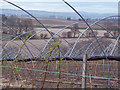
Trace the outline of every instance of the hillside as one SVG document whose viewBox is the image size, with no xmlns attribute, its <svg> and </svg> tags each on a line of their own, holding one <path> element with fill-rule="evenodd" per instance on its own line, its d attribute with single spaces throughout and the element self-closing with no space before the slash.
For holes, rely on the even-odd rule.
<svg viewBox="0 0 120 90">
<path fill-rule="evenodd" d="M 77 15 L 73 12 L 50 12 L 46 11 L 34 10 L 28 10 L 28 12 L 29 12 L 36 17 L 37 17 L 41 18 L 39 17 L 44 18 L 54 18 L 67 19 L 65 18 L 70 17 L 74 19 L 78 19 L 79 18 L 78 15 Z M 95 18 L 93 19 L 98 18 L 102 18 L 107 16 L 116 15 L 115 13 L 111 13 L 101 14 L 95 13 L 91 13 L 80 11 L 81 14 L 86 18 Z M 2 9 L 2 14 L 11 15 L 26 16 L 24 17 L 29 16 L 27 14 L 20 10 L 8 9 Z"/>
</svg>

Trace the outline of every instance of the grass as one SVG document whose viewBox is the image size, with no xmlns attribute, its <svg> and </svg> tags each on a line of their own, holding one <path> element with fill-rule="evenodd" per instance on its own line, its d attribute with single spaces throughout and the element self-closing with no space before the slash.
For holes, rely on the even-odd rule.
<svg viewBox="0 0 120 90">
<path fill-rule="evenodd" d="M 47 28 L 60 29 L 64 28 L 66 26 L 55 26 L 57 27 L 53 26 L 55 27 L 47 26 L 46 25 Z M 95 30 L 104 30 L 106 29 L 98 28 L 93 27 L 92 29 Z M 83 30 L 87 28 L 88 27 L 80 27 L 77 29 L 83 29 Z M 34 28 L 44 28 L 41 26 L 34 26 Z M 66 29 L 71 29 L 71 27 L 67 27 Z"/>
<path fill-rule="evenodd" d="M 8 37 L 8 36 L 10 36 L 9 34 L 4 34 L 4 33 L 2 34 L 2 38 L 7 38 L 7 39 L 11 39 L 12 37 Z M 8 38 L 7 37 L 8 37 Z"/>
</svg>

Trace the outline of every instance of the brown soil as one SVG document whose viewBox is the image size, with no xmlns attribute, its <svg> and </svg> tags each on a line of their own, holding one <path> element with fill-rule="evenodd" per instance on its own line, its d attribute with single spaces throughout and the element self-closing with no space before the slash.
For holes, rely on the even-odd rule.
<svg viewBox="0 0 120 90">
<path fill-rule="evenodd" d="M 2 78 L 3 87 L 23 87 L 28 88 L 37 87 L 41 88 L 43 82 L 44 74 L 44 73 L 40 71 L 24 70 L 19 70 L 21 71 L 17 73 L 17 69 L 3 68 L 2 69 L 2 76 L 5 78 Z M 118 62 L 114 61 L 109 61 L 109 66 L 110 65 L 109 69 L 110 71 L 108 73 L 108 62 L 106 61 L 105 60 L 105 64 L 103 69 L 102 61 L 89 61 L 87 65 L 87 75 L 90 76 L 104 77 L 109 78 L 118 78 Z M 68 75 L 68 84 L 69 88 L 80 88 L 81 86 L 81 79 L 82 77 L 78 75 L 82 75 L 82 62 L 78 62 L 72 61 L 68 63 L 68 73 L 75 74 L 77 74 L 77 76 L 72 75 Z M 1 65 L 7 66 L 11 66 L 13 67 L 17 66 L 20 68 L 25 68 L 41 70 L 45 70 L 45 68 L 46 62 L 41 62 L 37 61 L 39 62 L 21 62 L 17 63 L 13 62 L 11 65 L 10 62 L 5 62 Z M 108 86 L 108 80 L 104 79 L 88 78 L 87 79 L 87 87 L 90 88 L 107 88 Z M 56 88 L 59 80 L 58 78 L 58 74 L 52 73 L 47 73 L 46 79 L 45 82 L 44 88 Z M 60 84 L 60 88 L 67 88 L 67 75 L 61 74 L 61 80 L 60 78 L 61 83 Z M 47 71 L 50 71 L 57 72 L 58 69 L 56 67 L 56 62 L 50 62 Z M 118 81 L 114 80 L 110 80 L 110 87 L 113 88 L 118 88 Z M 67 73 L 67 69 L 66 62 L 61 62 L 61 67 L 62 73 Z"/>
</svg>

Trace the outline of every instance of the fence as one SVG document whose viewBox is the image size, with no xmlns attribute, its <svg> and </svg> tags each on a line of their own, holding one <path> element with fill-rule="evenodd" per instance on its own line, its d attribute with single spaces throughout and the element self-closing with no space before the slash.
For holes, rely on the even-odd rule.
<svg viewBox="0 0 120 90">
<path fill-rule="evenodd" d="M 82 81 L 82 77 L 86 77 L 86 88 L 118 88 L 118 81 L 120 80 L 118 76 L 118 70 L 119 64 L 118 66 L 118 61 L 110 61 L 106 60 L 103 65 L 103 61 L 88 61 L 87 64 L 87 70 L 86 75 L 82 75 L 83 68 L 82 63 L 83 65 L 82 61 L 61 61 L 60 64 L 60 69 L 57 62 L 49 62 L 49 64 L 46 72 L 46 63 L 46 62 L 37 61 L 23 62 L 19 63 L 21 62 L 12 61 L 14 62 L 6 62 L 4 61 L 1 67 L 2 67 L 2 73 L 5 80 L 3 80 L 3 86 L 8 86 L 16 88 L 17 87 L 21 87 L 28 88 L 26 87 L 33 88 L 42 88 L 42 84 L 44 87 L 45 88 L 57 88 L 59 82 L 59 88 L 81 88 Z M 109 62 L 109 66 L 108 68 L 108 64 Z M 45 74 L 45 72 L 46 73 L 46 77 Z M 59 76 L 60 74 L 60 78 Z M 44 86 L 43 84 L 44 82 Z"/>
<path fill-rule="evenodd" d="M 117 36 L 115 33 L 116 32 L 115 28 L 110 31 L 108 30 L 112 28 L 104 27 L 104 21 L 108 21 L 110 19 L 111 21 L 114 20 L 109 18 L 117 18 L 118 20 L 119 16 L 118 15 L 114 16 L 110 16 L 99 20 L 93 23 L 89 23 L 83 18 L 81 14 L 76 11 L 69 3 L 65 2 L 68 6 L 72 8 L 85 23 L 88 27 L 84 30 L 78 30 L 78 37 L 71 37 L 71 35 L 67 35 L 70 37 L 62 37 L 62 32 L 72 27 L 76 24 L 81 23 L 79 22 L 75 22 L 66 26 L 64 26 L 55 32 L 50 29 L 57 28 L 55 27 L 50 27 L 48 28 L 35 17 L 30 13 L 17 5 L 8 1 L 4 0 L 6 2 L 20 9 L 32 17 L 32 19 L 35 19 L 42 28 L 38 29 L 30 30 L 26 32 L 22 33 L 17 33 L 16 31 L 16 27 L 12 27 L 8 24 L 4 22 L 2 22 L 3 26 L 3 29 L 9 29 L 8 31 L 13 34 L 4 37 L 0 37 L 3 43 L 1 44 L 0 45 L 2 48 L 0 52 L 2 62 L 1 60 L 2 75 L 1 79 L 3 80 L 2 85 L 3 87 L 26 88 L 61 88 L 79 88 L 83 87 L 90 88 L 119 88 L 119 67 L 120 67 L 119 63 L 120 59 L 119 52 L 119 43 L 120 37 L 119 32 Z M 86 52 L 88 56 L 87 65 L 84 66 L 82 60 L 83 62 L 83 55 L 86 54 Z M 34 37 L 39 34 L 45 34 L 42 32 L 48 33 L 49 37 L 47 38 L 38 36 L 38 38 Z M 94 26 L 100 27 L 103 30 L 97 30 Z M 119 23 L 115 19 L 114 24 L 116 25 Z M 102 32 L 107 33 L 107 34 L 100 33 L 100 32 Z M 86 69 L 86 73 L 82 72 Z M 101 34 L 97 35 L 96 32 L 97 32 Z M 109 34 L 109 36 L 105 35 Z M 95 28 L 95 30 L 92 29 Z M 87 68 L 84 67 L 87 66 Z"/>
</svg>

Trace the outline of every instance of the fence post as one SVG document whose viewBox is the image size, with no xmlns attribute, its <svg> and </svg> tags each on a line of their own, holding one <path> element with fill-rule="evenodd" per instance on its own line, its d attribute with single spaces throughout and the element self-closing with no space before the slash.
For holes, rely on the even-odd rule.
<svg viewBox="0 0 120 90">
<path fill-rule="evenodd" d="M 82 90 L 85 90 L 86 86 L 86 76 L 85 78 L 87 67 L 87 55 L 86 53 L 83 57 L 83 65 L 82 76 L 83 74 L 82 79 Z"/>
<path fill-rule="evenodd" d="M 0 31 L 0 36 L 2 36 L 2 24 L 0 22 L 0 28 L 1 26 Z M 0 50 L 2 50 L 2 39 L 0 39 Z M 0 67 L 0 78 L 2 78 L 2 67 Z M 1 79 L 0 82 L 2 85 L 0 85 L 0 89 L 2 90 L 2 86 L 3 84 Z M 2 54 L 0 54 L 0 60 L 1 62 L 2 60 Z M 2 62 L 0 64 L 0 66 L 2 66 Z M 1 13 L 3 11 L 1 10 L 0 10 Z M 1 3 L 0 6 L 2 6 Z M 0 18 L 1 20 L 1 16 Z"/>
<path fill-rule="evenodd" d="M 68 79 L 68 61 L 66 61 L 67 71 L 67 88 L 69 88 Z"/>
</svg>

